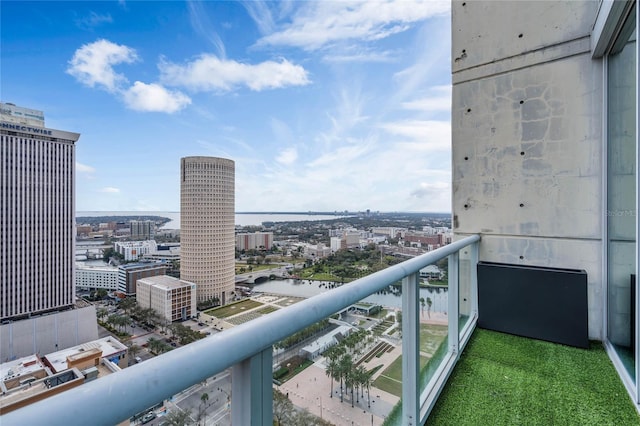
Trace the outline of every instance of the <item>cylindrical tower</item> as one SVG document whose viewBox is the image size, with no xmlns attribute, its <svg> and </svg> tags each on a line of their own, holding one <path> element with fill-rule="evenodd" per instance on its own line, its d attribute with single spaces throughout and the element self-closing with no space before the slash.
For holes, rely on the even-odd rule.
<svg viewBox="0 0 640 426">
<path fill-rule="evenodd" d="M 201 302 L 218 298 L 219 304 L 225 304 L 232 300 L 235 286 L 235 164 L 232 160 L 213 157 L 196 156 L 181 158 L 181 244 L 180 279 L 197 284 L 197 301 Z"/>
</svg>

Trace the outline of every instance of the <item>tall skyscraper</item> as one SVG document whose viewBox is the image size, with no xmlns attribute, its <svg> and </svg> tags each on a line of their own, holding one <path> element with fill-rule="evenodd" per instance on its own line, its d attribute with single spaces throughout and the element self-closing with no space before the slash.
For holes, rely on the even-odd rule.
<svg viewBox="0 0 640 426">
<path fill-rule="evenodd" d="M 43 112 L 20 107 L 7 103 L 0 103 L 0 320 L 25 318 L 31 315 L 71 307 L 75 301 L 74 259 L 75 255 L 75 143 L 81 135 L 65 131 L 49 129 L 45 127 Z"/>
<path fill-rule="evenodd" d="M 232 300 L 235 286 L 235 164 L 232 160 L 213 157 L 196 156 L 181 158 L 181 246 L 180 279 L 197 284 L 197 300 L 200 302 L 217 298 L 220 304 L 225 304 Z"/>
</svg>

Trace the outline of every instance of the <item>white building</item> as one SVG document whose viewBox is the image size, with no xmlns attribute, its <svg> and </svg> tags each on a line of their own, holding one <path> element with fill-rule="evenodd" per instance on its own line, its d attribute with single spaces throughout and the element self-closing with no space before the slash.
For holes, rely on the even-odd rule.
<svg viewBox="0 0 640 426">
<path fill-rule="evenodd" d="M 419 271 L 420 278 L 423 278 L 429 280 L 440 280 L 444 278 L 444 272 L 439 269 L 436 265 L 429 265 Z"/>
<path fill-rule="evenodd" d="M 141 258 L 146 254 L 153 253 L 157 251 L 157 243 L 153 240 L 148 240 L 144 241 L 131 241 L 117 242 L 114 244 L 114 248 L 116 251 L 124 256 L 125 261 L 132 261 L 137 260 Z"/>
<path fill-rule="evenodd" d="M 316 244 L 314 245 L 310 244 L 306 244 L 304 251 L 306 256 L 314 259 L 318 259 L 323 258 L 329 256 L 332 252 L 331 248 L 323 244 Z"/>
<path fill-rule="evenodd" d="M 232 301 L 235 287 L 235 163 L 231 160 L 219 158 L 217 157 L 182 157 L 180 175 L 181 191 L 181 279 L 197 284 L 197 301 L 204 301 L 217 298 L 222 305 Z"/>
<path fill-rule="evenodd" d="M 137 280 L 136 299 L 139 305 L 144 308 L 151 308 L 163 318 L 171 322 L 191 318 L 196 316 L 196 299 L 197 293 L 195 284 L 165 275 L 161 275 Z"/>
<path fill-rule="evenodd" d="M 114 291 L 118 290 L 118 268 L 109 266 L 89 266 L 81 264 L 76 265 L 75 283 L 77 289 L 84 289 L 88 290 L 93 289 L 105 289 L 109 291 Z"/>
<path fill-rule="evenodd" d="M 391 238 L 404 238 L 405 233 L 409 230 L 407 228 L 391 227 L 373 227 L 371 231 L 374 234 L 381 235 L 385 235 Z"/>
<path fill-rule="evenodd" d="M 0 254 L 0 319 L 3 320 L 72 307 L 75 300 L 74 260 L 75 256 L 75 143 L 79 138 L 80 134 L 45 128 L 43 112 L 20 107 L 6 103 L 0 103 Z"/>
<path fill-rule="evenodd" d="M 330 240 L 330 246 L 331 252 L 335 252 L 343 248 L 343 241 L 341 237 L 331 237 Z"/>
</svg>

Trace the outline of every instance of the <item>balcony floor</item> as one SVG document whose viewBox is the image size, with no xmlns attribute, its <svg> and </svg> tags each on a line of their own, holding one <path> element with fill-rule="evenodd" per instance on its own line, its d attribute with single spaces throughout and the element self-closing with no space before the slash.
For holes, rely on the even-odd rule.
<svg viewBox="0 0 640 426">
<path fill-rule="evenodd" d="M 589 350 L 581 349 L 484 330 L 477 329 L 468 344 L 428 420 L 427 425 L 629 425 L 640 425 L 640 417 L 637 412 L 603 347 L 599 342 L 592 342 Z"/>
</svg>

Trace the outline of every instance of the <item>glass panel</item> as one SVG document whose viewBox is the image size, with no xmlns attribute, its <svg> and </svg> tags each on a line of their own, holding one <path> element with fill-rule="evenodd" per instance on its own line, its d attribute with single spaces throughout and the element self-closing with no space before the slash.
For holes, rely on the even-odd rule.
<svg viewBox="0 0 640 426">
<path fill-rule="evenodd" d="M 446 356 L 448 348 L 448 327 L 449 321 L 448 312 L 449 294 L 448 259 L 446 257 L 435 264 L 429 266 L 421 271 L 421 277 L 420 302 L 421 306 L 419 335 L 420 365 L 420 371 L 418 385 L 419 393 L 423 392 Z"/>
<path fill-rule="evenodd" d="M 608 250 L 608 337 L 629 373 L 630 377 L 635 381 L 635 369 L 634 348 L 636 343 L 635 316 L 635 283 L 636 217 L 637 213 L 635 209 L 637 193 L 636 182 L 636 86 L 635 9 L 630 16 L 622 32 L 627 36 L 615 43 L 614 50 L 608 57 L 608 123 L 607 208 Z"/>
</svg>

